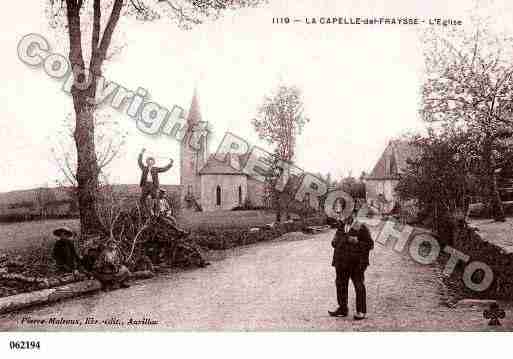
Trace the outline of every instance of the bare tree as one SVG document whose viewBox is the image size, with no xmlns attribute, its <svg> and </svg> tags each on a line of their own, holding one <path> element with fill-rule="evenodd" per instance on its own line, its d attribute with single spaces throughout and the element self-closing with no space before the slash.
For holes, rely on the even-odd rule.
<svg viewBox="0 0 513 359">
<path fill-rule="evenodd" d="M 69 58 L 73 70 L 74 82 L 71 91 L 75 115 L 74 137 L 77 156 L 76 177 L 81 229 L 82 234 L 105 232 L 96 210 L 99 168 L 95 143 L 94 115 L 96 108 L 95 102 L 96 96 L 98 78 L 102 75 L 102 69 L 121 15 L 133 16 L 142 21 L 157 20 L 164 17 L 172 20 L 182 28 L 186 29 L 219 16 L 223 10 L 257 5 L 264 1 L 254 0 L 178 0 L 174 1 L 152 0 L 48 0 L 47 13 L 51 26 L 68 34 Z M 91 49 L 87 64 L 83 49 Z"/>
<path fill-rule="evenodd" d="M 95 128 L 95 138 L 94 138 L 97 163 L 96 175 L 101 183 L 102 174 L 105 179 L 107 176 L 106 169 L 119 154 L 126 142 L 127 133 L 123 131 L 117 121 L 112 120 L 110 116 L 97 111 L 93 119 Z M 61 131 L 56 135 L 56 142 L 52 148 L 52 153 L 56 164 L 63 177 L 58 183 L 63 187 L 70 187 L 72 191 L 76 194 L 78 188 L 76 147 L 73 140 L 74 128 L 75 124 L 70 113 L 63 122 Z"/>
<path fill-rule="evenodd" d="M 116 193 L 114 185 L 109 182 L 108 177 L 102 174 L 102 184 L 99 189 L 99 194 L 96 206 L 96 210 L 103 226 L 108 234 L 110 239 L 116 239 L 114 232 L 115 227 L 123 210 L 125 197 L 122 194 Z M 123 232 L 118 235 L 117 241 L 120 241 L 124 234 Z"/>
<path fill-rule="evenodd" d="M 260 138 L 264 140 L 271 145 L 275 145 L 275 158 L 271 160 L 272 166 L 274 170 L 269 176 L 270 193 L 272 198 L 271 200 L 276 211 L 276 219 L 279 223 L 281 219 L 282 210 L 286 210 L 288 218 L 288 205 L 292 199 L 291 193 L 284 188 L 281 190 L 276 190 L 276 182 L 281 178 L 290 178 L 289 173 L 282 176 L 284 171 L 288 171 L 290 167 L 286 164 L 291 164 L 295 154 L 296 140 L 297 135 L 301 134 L 304 126 L 309 120 L 304 114 L 303 104 L 301 92 L 297 87 L 280 85 L 274 95 L 265 97 L 263 103 L 258 110 L 257 117 L 251 121 Z"/>
<path fill-rule="evenodd" d="M 497 187 L 495 157 L 495 148 L 499 140 L 512 135 L 513 64 L 512 60 L 513 40 L 508 37 L 496 34 L 482 20 L 476 20 L 472 33 L 460 28 L 442 32 L 434 30 L 427 32 L 424 37 L 425 51 L 426 78 L 422 90 L 421 114 L 426 122 L 438 123 L 445 127 L 460 127 L 469 133 L 469 140 L 479 148 L 484 178 L 487 184 L 487 195 L 492 215 L 497 220 L 504 221 L 504 211 Z"/>
</svg>

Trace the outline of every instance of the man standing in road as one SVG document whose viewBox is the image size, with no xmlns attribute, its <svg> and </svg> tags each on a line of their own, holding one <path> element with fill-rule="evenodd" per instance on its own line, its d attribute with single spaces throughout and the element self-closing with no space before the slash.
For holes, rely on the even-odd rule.
<svg viewBox="0 0 513 359">
<path fill-rule="evenodd" d="M 353 319 L 358 320 L 366 319 L 366 291 L 364 281 L 364 273 L 369 263 L 369 252 L 373 249 L 374 245 L 370 232 L 366 225 L 356 220 L 357 211 L 353 211 L 352 215 L 344 221 L 338 221 L 339 225 L 332 243 L 334 248 L 334 252 L 332 264 L 336 270 L 336 281 L 337 299 L 339 307 L 334 311 L 329 311 L 330 316 L 339 317 L 344 317 L 348 315 L 348 288 L 349 278 L 353 283 L 356 294 L 356 313 Z"/>
<path fill-rule="evenodd" d="M 138 164 L 142 172 L 140 182 L 140 186 L 142 191 L 139 202 L 140 202 L 140 207 L 145 213 L 147 208 L 146 203 L 147 197 L 150 196 L 152 200 L 152 203 L 150 207 L 150 215 L 157 214 L 156 211 L 159 189 L 159 173 L 168 171 L 173 166 L 173 161 L 171 158 L 168 166 L 160 167 L 155 166 L 155 159 L 152 157 L 147 157 L 145 166 L 143 162 L 143 156 L 145 151 L 144 147 L 138 157 Z"/>
</svg>

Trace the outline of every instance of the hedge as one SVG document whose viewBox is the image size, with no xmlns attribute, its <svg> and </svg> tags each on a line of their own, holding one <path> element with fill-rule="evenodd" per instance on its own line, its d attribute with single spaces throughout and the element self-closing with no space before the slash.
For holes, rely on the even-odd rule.
<svg viewBox="0 0 513 359">
<path fill-rule="evenodd" d="M 478 261 L 486 263 L 492 270 L 494 275 L 494 280 L 490 287 L 485 291 L 478 294 L 481 296 L 504 299 L 509 299 L 513 298 L 513 253 L 508 253 L 498 246 L 484 240 L 473 228 L 469 228 L 465 226 L 464 228 L 459 228 L 455 231 L 453 239 L 453 247 L 470 256 L 469 263 L 473 261 Z"/>
<path fill-rule="evenodd" d="M 261 226 L 250 229 L 231 228 L 226 229 L 212 228 L 201 228 L 192 232 L 190 238 L 203 247 L 214 250 L 221 250 L 259 242 L 272 240 L 279 237 L 285 233 L 304 230 L 306 226 L 324 225 L 327 219 L 323 217 L 314 217 L 306 220 L 306 222 L 298 221 L 290 221 L 278 224 Z"/>
</svg>

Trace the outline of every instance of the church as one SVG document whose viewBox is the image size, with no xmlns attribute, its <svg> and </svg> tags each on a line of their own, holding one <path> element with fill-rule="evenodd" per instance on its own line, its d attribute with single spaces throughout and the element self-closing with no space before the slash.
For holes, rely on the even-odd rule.
<svg viewBox="0 0 513 359">
<path fill-rule="evenodd" d="M 388 144 L 370 174 L 364 178 L 366 190 L 366 198 L 368 203 L 372 206 L 381 206 L 385 212 L 389 212 L 400 200 L 395 191 L 395 188 L 402 174 L 406 168 L 408 160 L 415 160 L 419 155 L 419 150 L 415 147 L 404 140 L 391 140 Z"/>
<path fill-rule="evenodd" d="M 244 163 L 245 157 L 233 154 L 226 156 L 225 162 L 221 162 L 208 152 L 208 136 L 201 136 L 199 150 L 194 149 L 189 144 L 187 135 L 180 144 L 180 184 L 179 188 L 182 212 L 193 211 L 208 211 L 229 210 L 242 205 L 260 206 L 264 205 L 264 183 L 254 179 L 236 168 L 242 168 L 237 163 Z M 188 129 L 203 121 L 199 106 L 197 91 L 193 95 L 186 121 Z"/>
<path fill-rule="evenodd" d="M 253 207 L 260 207 L 264 205 L 264 184 L 235 169 L 240 167 L 237 162 L 244 164 L 246 160 L 243 156 L 231 155 L 226 157 L 226 162 L 220 162 L 208 153 L 208 139 L 205 135 L 201 140 L 200 150 L 196 150 L 190 146 L 186 136 L 180 145 L 180 184 L 166 184 L 164 175 L 161 181 L 160 187 L 166 190 L 169 196 L 179 200 L 181 212 L 186 214 L 195 211 L 210 211 L 231 210 L 238 206 L 249 205 Z M 51 188 L 46 187 L 33 189 L 0 193 L 0 217 L 19 218 L 25 219 L 45 217 L 78 216 L 78 208 L 67 187 Z M 120 198 L 128 199 L 135 205 L 138 201 L 140 194 L 139 184 L 114 184 L 113 189 Z M 195 90 L 191 103 L 189 112 L 186 119 L 187 123 L 187 128 L 191 128 L 202 120 L 196 91 Z"/>
</svg>

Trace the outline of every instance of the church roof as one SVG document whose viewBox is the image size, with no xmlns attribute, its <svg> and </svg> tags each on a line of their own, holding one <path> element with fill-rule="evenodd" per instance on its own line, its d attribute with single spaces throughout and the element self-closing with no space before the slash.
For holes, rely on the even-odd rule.
<svg viewBox="0 0 513 359">
<path fill-rule="evenodd" d="M 196 124 L 202 121 L 201 110 L 200 112 L 198 97 L 197 89 L 195 87 L 193 94 L 190 107 L 188 112 L 186 122 L 190 125 Z"/>
<path fill-rule="evenodd" d="M 366 178 L 371 180 L 373 179 L 377 180 L 390 179 L 397 179 L 407 166 L 408 159 L 412 160 L 418 157 L 419 153 L 419 149 L 404 140 L 394 140 L 389 142 L 389 143 L 371 172 Z"/>
<path fill-rule="evenodd" d="M 199 172 L 200 175 L 220 174 L 229 175 L 247 175 L 240 170 L 235 169 L 240 167 L 244 163 L 241 156 L 234 154 L 227 154 L 224 161 L 219 161 L 213 153 L 208 159 L 205 165 Z"/>
</svg>

